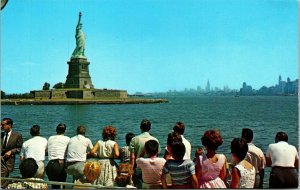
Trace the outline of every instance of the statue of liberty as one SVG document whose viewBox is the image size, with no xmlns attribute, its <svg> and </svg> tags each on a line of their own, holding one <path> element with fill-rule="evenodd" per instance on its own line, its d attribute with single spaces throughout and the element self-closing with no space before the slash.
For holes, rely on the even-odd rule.
<svg viewBox="0 0 300 190">
<path fill-rule="evenodd" d="M 85 57 L 84 53 L 85 47 L 85 35 L 82 30 L 81 18 L 82 14 L 83 13 L 79 12 L 79 17 L 78 24 L 77 24 L 75 37 L 76 39 L 76 47 L 73 52 L 72 54 L 72 58 L 76 58 Z"/>
</svg>

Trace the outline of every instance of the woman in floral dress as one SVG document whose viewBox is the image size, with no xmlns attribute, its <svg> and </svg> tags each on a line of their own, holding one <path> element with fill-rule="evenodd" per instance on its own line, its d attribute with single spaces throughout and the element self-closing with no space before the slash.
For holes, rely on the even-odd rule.
<svg viewBox="0 0 300 190">
<path fill-rule="evenodd" d="M 103 128 L 102 137 L 103 139 L 98 141 L 94 146 L 94 147 L 91 151 L 91 153 L 96 154 L 99 159 L 99 161 L 101 165 L 101 172 L 100 176 L 95 182 L 95 184 L 105 186 L 112 186 L 114 185 L 114 181 L 117 175 L 117 165 L 113 158 L 115 158 L 119 157 L 119 147 L 116 141 L 115 140 L 117 133 L 116 129 L 111 126 L 107 126 Z"/>
</svg>

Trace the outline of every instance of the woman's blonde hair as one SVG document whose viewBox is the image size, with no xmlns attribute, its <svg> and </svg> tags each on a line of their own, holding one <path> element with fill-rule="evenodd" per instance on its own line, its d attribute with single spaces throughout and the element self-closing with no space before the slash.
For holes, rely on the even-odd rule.
<svg viewBox="0 0 300 190">
<path fill-rule="evenodd" d="M 100 164 L 98 161 L 89 161 L 87 162 L 86 162 L 84 166 L 84 170 L 83 172 L 86 177 L 87 180 L 92 183 L 100 176 L 101 169 L 101 165 Z"/>
</svg>

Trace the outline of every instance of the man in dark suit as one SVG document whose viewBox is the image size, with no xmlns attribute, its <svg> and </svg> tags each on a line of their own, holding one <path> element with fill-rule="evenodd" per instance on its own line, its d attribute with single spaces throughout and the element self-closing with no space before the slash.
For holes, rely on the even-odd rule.
<svg viewBox="0 0 300 190">
<path fill-rule="evenodd" d="M 1 124 L 1 131 L 2 129 L 1 136 L 1 157 L 3 158 L 4 162 L 6 165 L 9 173 L 13 171 L 15 163 L 15 158 L 16 154 L 19 154 L 23 143 L 23 140 L 22 135 L 14 131 L 12 131 L 13 124 L 13 120 L 9 118 L 3 118 Z"/>
</svg>

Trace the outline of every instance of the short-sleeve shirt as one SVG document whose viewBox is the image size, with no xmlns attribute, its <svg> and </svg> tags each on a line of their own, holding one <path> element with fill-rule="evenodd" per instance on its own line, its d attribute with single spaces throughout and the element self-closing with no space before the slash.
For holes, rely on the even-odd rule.
<svg viewBox="0 0 300 190">
<path fill-rule="evenodd" d="M 264 155 L 261 149 L 257 147 L 253 144 L 252 143 L 248 143 L 248 152 L 245 159 L 246 160 L 254 166 L 255 168 L 256 173 L 259 173 L 259 170 L 264 169 L 266 164 L 265 156 Z"/>
<path fill-rule="evenodd" d="M 90 139 L 85 137 L 82 135 L 76 135 L 70 139 L 67 150 L 67 162 L 82 161 L 86 161 L 86 154 L 87 148 L 92 149 L 93 147 L 92 143 Z"/>
<path fill-rule="evenodd" d="M 130 152 L 133 152 L 136 158 L 139 158 L 141 154 L 143 151 L 145 144 L 148 140 L 156 140 L 159 144 L 159 141 L 154 137 L 149 134 L 149 132 L 144 132 L 139 135 L 134 137 L 133 137 L 130 143 Z M 160 148 L 159 146 L 159 150 L 160 152 Z"/>
<path fill-rule="evenodd" d="M 191 177 L 194 173 L 195 175 L 195 165 L 193 161 L 189 159 L 181 161 L 175 160 L 168 160 L 165 164 L 163 170 L 163 174 L 165 174 L 170 173 L 172 180 L 173 185 L 185 185 L 192 184 L 192 180 Z"/>
<path fill-rule="evenodd" d="M 62 135 L 54 135 L 49 137 L 47 146 L 48 152 L 48 160 L 60 159 L 64 159 L 65 157 L 67 147 L 70 140 L 70 138 L 66 136 Z"/>
<path fill-rule="evenodd" d="M 129 162 L 130 160 L 130 153 L 129 146 L 124 146 L 119 150 L 120 152 L 120 162 Z"/>
<path fill-rule="evenodd" d="M 32 158 L 37 162 L 46 160 L 45 159 L 45 153 L 47 146 L 47 139 L 43 137 L 39 136 L 35 136 L 31 138 L 23 143 L 20 155 L 26 159 L 27 158 Z"/>
<path fill-rule="evenodd" d="M 190 159 L 191 159 L 191 145 L 189 141 L 182 135 L 181 136 L 183 145 L 184 143 L 185 149 L 186 149 L 185 154 L 183 158 L 183 160 Z"/>
<path fill-rule="evenodd" d="M 154 158 L 138 158 L 136 161 L 138 169 L 139 168 L 141 168 L 142 172 L 142 174 L 143 182 L 149 184 L 160 184 L 161 182 L 161 180 L 162 170 L 166 161 L 164 158 L 160 158 L 156 157 Z"/>
<path fill-rule="evenodd" d="M 296 146 L 290 145 L 284 141 L 280 141 L 276 143 L 274 143 L 269 145 L 266 155 L 266 157 L 270 157 L 272 162 L 272 167 L 276 166 L 283 167 L 294 167 L 295 160 L 300 158 L 299 157 L 297 151 L 295 147 Z"/>
</svg>

